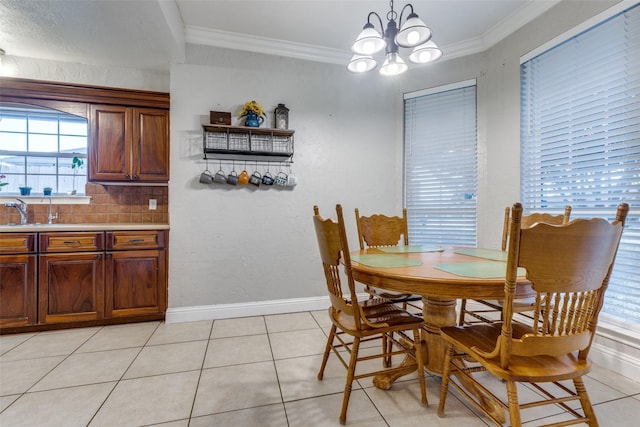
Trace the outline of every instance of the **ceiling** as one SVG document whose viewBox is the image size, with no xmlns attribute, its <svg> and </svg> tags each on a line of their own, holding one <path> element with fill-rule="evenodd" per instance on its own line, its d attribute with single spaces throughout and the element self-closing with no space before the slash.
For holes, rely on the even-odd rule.
<svg viewBox="0 0 640 427">
<path fill-rule="evenodd" d="M 383 0 L 102 0 L 0 0 L 0 47 L 6 51 L 7 57 L 12 56 L 167 71 L 171 63 L 184 61 L 186 43 L 192 43 L 280 55 L 332 63 L 346 63 L 350 56 L 350 46 L 366 21 L 369 12 L 376 11 L 385 22 L 390 2 Z M 443 51 L 446 59 L 483 51 L 553 6 L 561 0 L 417 0 L 411 2 L 415 11 L 433 31 L 433 39 Z M 398 0 L 394 8 L 398 13 L 406 3 Z"/>
</svg>

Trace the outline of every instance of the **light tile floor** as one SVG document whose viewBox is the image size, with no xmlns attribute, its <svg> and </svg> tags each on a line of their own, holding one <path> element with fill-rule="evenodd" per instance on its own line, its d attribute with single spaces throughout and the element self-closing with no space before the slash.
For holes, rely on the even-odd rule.
<svg viewBox="0 0 640 427">
<path fill-rule="evenodd" d="M 330 358 L 323 381 L 316 379 L 329 325 L 326 311 L 322 311 L 174 324 L 155 322 L 0 336 L 0 427 L 147 426 L 183 427 L 190 426 L 291 426 L 337 426 L 346 372 L 334 356 Z M 347 421 L 347 426 L 485 426 L 490 424 L 452 391 L 447 401 L 445 419 L 436 415 L 440 382 L 438 377 L 427 376 L 429 407 L 419 404 L 419 385 L 415 375 L 398 380 L 388 391 L 376 389 L 368 378 L 353 386 Z M 596 366 L 586 381 L 601 426 L 636 426 L 640 417 L 640 384 Z M 545 409 L 522 415 L 527 427 L 563 419 L 563 410 Z M 495 390 L 502 394 L 502 383 L 495 381 Z M 525 396 L 534 392 L 524 386 L 521 395 Z"/>
</svg>

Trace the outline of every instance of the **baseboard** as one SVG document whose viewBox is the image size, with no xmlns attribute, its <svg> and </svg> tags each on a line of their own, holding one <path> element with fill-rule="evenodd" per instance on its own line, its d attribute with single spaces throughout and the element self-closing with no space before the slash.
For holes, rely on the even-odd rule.
<svg viewBox="0 0 640 427">
<path fill-rule="evenodd" d="M 640 359 L 597 343 L 594 343 L 589 354 L 590 359 L 596 364 L 609 370 L 617 373 L 635 381 L 640 383 Z"/>
<path fill-rule="evenodd" d="M 327 309 L 331 304 L 327 295 L 322 297 L 297 298 L 282 300 L 276 300 L 231 304 L 224 304 L 204 306 L 199 306 L 172 308 L 168 309 L 166 313 L 166 323 L 173 323 L 206 320 L 211 320 L 244 317 L 264 315 L 280 314 L 307 311 L 311 311 Z"/>
</svg>

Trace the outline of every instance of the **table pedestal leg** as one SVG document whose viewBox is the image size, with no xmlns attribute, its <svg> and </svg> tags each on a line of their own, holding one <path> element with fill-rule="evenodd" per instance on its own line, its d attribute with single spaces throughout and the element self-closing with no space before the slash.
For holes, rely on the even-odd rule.
<svg viewBox="0 0 640 427">
<path fill-rule="evenodd" d="M 425 326 L 421 333 L 421 345 L 425 367 L 428 371 L 438 375 L 442 374 L 442 368 L 444 357 L 445 344 L 440 335 L 440 327 L 443 326 L 455 325 L 456 317 L 455 307 L 456 301 L 430 298 L 423 298 L 423 314 L 425 321 Z M 410 357 L 406 357 L 401 364 L 405 368 L 392 374 L 382 374 L 374 377 L 373 382 L 374 386 L 380 389 L 389 389 L 395 380 L 403 376 L 410 374 L 416 370 L 416 363 L 414 359 Z"/>
<path fill-rule="evenodd" d="M 440 328 L 447 326 L 455 326 L 457 317 L 455 308 L 456 304 L 456 299 L 440 299 L 428 297 L 423 297 L 423 313 L 425 324 L 423 338 L 426 343 L 427 352 L 424 354 L 425 366 L 428 371 L 437 375 L 442 375 L 444 356 L 446 345 L 440 334 Z"/>
</svg>

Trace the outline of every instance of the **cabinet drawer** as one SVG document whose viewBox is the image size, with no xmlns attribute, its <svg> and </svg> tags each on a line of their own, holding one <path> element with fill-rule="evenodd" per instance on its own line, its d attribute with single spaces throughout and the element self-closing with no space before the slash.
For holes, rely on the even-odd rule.
<svg viewBox="0 0 640 427">
<path fill-rule="evenodd" d="M 104 236 L 103 232 L 59 232 L 54 233 L 40 233 L 40 252 L 76 252 L 99 251 L 104 249 Z"/>
<path fill-rule="evenodd" d="M 35 252 L 36 233 L 5 233 L 0 236 L 0 254 L 10 254 L 31 253 Z"/>
<path fill-rule="evenodd" d="M 107 232 L 107 250 L 125 250 L 148 249 L 153 249 L 164 248 L 165 245 L 164 232 L 159 230 L 152 230 L 150 231 L 125 231 Z"/>
</svg>

